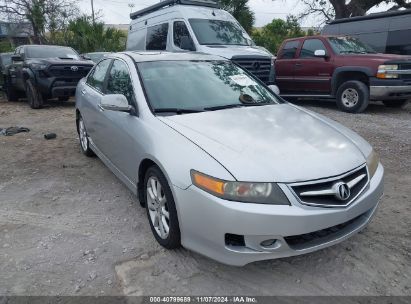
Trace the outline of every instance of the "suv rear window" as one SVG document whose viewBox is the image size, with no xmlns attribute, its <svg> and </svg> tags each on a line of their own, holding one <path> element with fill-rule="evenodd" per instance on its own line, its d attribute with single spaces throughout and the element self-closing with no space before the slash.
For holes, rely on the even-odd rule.
<svg viewBox="0 0 411 304">
<path fill-rule="evenodd" d="M 147 28 L 146 49 L 147 50 L 166 50 L 167 46 L 167 41 L 169 24 L 167 23 L 166 23 L 158 25 Z"/>
<path fill-rule="evenodd" d="M 280 54 L 279 55 L 279 59 L 290 59 L 294 58 L 298 47 L 300 43 L 299 41 L 288 41 L 284 46 Z"/>
</svg>

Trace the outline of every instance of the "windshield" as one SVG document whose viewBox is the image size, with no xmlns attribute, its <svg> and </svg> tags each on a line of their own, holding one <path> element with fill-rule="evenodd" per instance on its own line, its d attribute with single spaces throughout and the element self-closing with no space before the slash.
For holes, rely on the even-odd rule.
<svg viewBox="0 0 411 304">
<path fill-rule="evenodd" d="M 376 51 L 374 50 L 369 46 L 363 43 L 357 39 L 352 37 L 331 37 L 329 38 L 328 38 L 333 49 L 335 53 L 340 54 L 348 54 L 350 53 L 359 54 L 376 53 Z"/>
<path fill-rule="evenodd" d="M 234 22 L 217 20 L 199 19 L 189 19 L 190 24 L 197 38 L 198 42 L 202 45 L 251 45 L 251 40 L 247 38 L 247 37 L 241 27 Z"/>
<path fill-rule="evenodd" d="M 6 53 L 8 54 L 2 54 L 0 55 L 1 57 L 1 62 L 3 66 L 10 65 L 12 63 L 11 58 L 12 54 L 10 53 Z"/>
<path fill-rule="evenodd" d="M 259 81 L 251 77 L 243 70 L 239 67 L 229 62 L 223 61 L 158 61 L 156 62 L 147 62 L 139 63 L 138 66 L 147 96 L 152 109 L 158 113 L 167 112 L 180 114 L 190 112 L 196 112 L 218 110 L 229 108 L 275 104 L 279 102 L 276 96 L 259 83 Z"/>
<path fill-rule="evenodd" d="M 64 47 L 44 46 L 32 46 L 27 48 L 26 53 L 26 57 L 29 58 L 54 58 L 69 59 L 73 59 L 77 60 L 79 59 L 79 55 L 72 49 L 68 47 Z"/>
</svg>

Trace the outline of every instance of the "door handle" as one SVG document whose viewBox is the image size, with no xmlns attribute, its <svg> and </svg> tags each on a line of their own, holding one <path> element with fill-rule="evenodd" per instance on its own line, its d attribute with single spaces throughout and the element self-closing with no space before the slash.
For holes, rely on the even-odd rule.
<svg viewBox="0 0 411 304">
<path fill-rule="evenodd" d="M 296 63 L 295 66 L 297 67 L 301 67 L 302 65 L 302 63 Z"/>
</svg>

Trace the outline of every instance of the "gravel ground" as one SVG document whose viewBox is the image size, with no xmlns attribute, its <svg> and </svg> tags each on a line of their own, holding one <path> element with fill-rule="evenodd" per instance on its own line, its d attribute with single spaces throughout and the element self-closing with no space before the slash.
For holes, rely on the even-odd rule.
<svg viewBox="0 0 411 304">
<path fill-rule="evenodd" d="M 154 241 L 144 210 L 140 208 L 137 200 L 97 158 L 86 158 L 80 153 L 74 121 L 74 102 L 54 103 L 41 110 L 33 110 L 24 102 L 10 103 L 0 100 L 0 128 L 17 125 L 30 128 L 31 132 L 0 139 L 0 295 L 236 295 L 240 294 L 255 295 L 411 295 L 411 161 L 411 103 L 404 109 L 389 109 L 377 104 L 371 106 L 365 114 L 353 115 L 339 112 L 332 103 L 299 102 L 300 105 L 321 113 L 355 130 L 369 141 L 379 153 L 386 170 L 385 194 L 378 213 L 366 230 L 339 245 L 304 256 L 254 263 L 241 268 L 225 266 L 186 250 L 165 251 Z M 58 139 L 47 141 L 42 136 L 49 132 L 57 132 Z"/>
</svg>

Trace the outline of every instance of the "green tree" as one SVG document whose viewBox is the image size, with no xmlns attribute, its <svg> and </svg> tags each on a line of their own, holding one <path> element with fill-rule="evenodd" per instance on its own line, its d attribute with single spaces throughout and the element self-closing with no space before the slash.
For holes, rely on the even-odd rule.
<svg viewBox="0 0 411 304">
<path fill-rule="evenodd" d="M 79 52 L 84 53 L 98 51 L 109 51 L 113 52 L 125 50 L 125 43 L 126 37 L 125 33 L 120 30 L 113 28 L 105 28 L 104 23 L 97 21 L 93 23 L 91 16 L 84 15 L 73 20 L 69 24 L 66 32 L 64 32 L 58 39 L 60 44 L 68 45 L 74 48 Z"/>
<path fill-rule="evenodd" d="M 255 16 L 253 11 L 250 8 L 248 4 L 248 0 L 220 0 L 220 4 L 222 8 L 232 14 L 239 22 L 248 33 L 251 33 L 255 20 Z"/>
<path fill-rule="evenodd" d="M 252 34 L 252 37 L 256 44 L 264 47 L 274 54 L 276 54 L 281 44 L 285 39 L 298 37 L 307 35 L 301 28 L 295 16 L 288 16 L 286 21 L 279 19 L 275 19 L 270 23 L 266 25 L 260 29 L 255 29 Z"/>
<path fill-rule="evenodd" d="M 301 15 L 300 17 L 305 17 L 309 15 L 313 15 L 321 17 L 327 21 L 334 19 L 338 19 L 365 15 L 371 8 L 376 7 L 382 4 L 392 4 L 391 10 L 396 10 L 402 8 L 411 8 L 411 0 L 353 0 L 349 1 L 343 0 L 300 0 L 305 5 L 306 9 Z"/>
<path fill-rule="evenodd" d="M 54 31 L 58 31 L 64 28 L 68 20 L 76 16 L 78 11 L 77 4 L 78 0 L 0 0 L 0 17 L 6 18 L 7 20 L 15 22 L 29 21 L 31 25 L 33 38 L 35 43 L 49 43 L 48 38 L 50 33 Z"/>
</svg>

